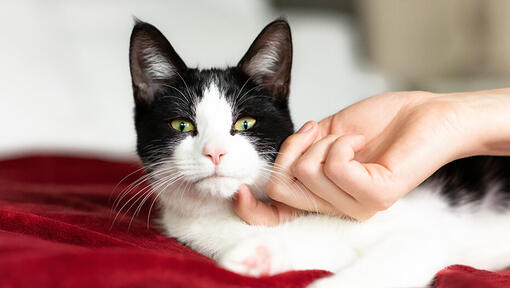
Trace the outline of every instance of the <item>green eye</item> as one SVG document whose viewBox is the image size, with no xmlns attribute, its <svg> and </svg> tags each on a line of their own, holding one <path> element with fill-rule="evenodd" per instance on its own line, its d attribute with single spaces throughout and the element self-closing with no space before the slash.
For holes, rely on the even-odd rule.
<svg viewBox="0 0 510 288">
<path fill-rule="evenodd" d="M 244 131 L 252 128 L 256 122 L 256 121 L 254 118 L 250 117 L 243 117 L 236 121 L 236 122 L 234 125 L 234 129 L 238 131 Z"/>
<path fill-rule="evenodd" d="M 170 122 L 171 127 L 176 130 L 183 133 L 188 132 L 196 130 L 195 129 L 194 125 L 189 121 L 182 119 L 176 119 Z"/>
</svg>

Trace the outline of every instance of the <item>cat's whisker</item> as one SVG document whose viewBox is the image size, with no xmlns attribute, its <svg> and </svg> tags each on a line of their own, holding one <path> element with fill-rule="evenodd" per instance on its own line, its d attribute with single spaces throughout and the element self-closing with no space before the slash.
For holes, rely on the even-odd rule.
<svg viewBox="0 0 510 288">
<path fill-rule="evenodd" d="M 175 90 L 181 94 L 183 98 L 174 96 L 172 95 L 166 95 L 161 97 L 168 98 L 173 98 L 183 102 L 183 104 L 185 104 L 187 105 L 191 103 L 184 101 L 187 100 L 189 101 L 189 99 L 182 91 L 175 87 L 171 85 L 167 84 L 162 84 L 162 86 L 170 88 Z"/>
<path fill-rule="evenodd" d="M 153 193 L 165 185 L 170 182 L 175 182 L 178 177 L 173 176 L 175 177 L 162 178 L 157 185 L 153 185 L 146 191 L 139 196 L 131 205 L 126 211 L 123 216 L 125 216 L 137 202 L 140 202 L 137 208 L 134 212 L 131 218 L 128 227 L 129 230 L 133 220 L 138 214 L 141 209 L 141 208 L 145 202 L 151 195 Z M 143 197 L 144 197 L 142 201 L 139 200 Z"/>
<path fill-rule="evenodd" d="M 305 186 L 294 178 L 285 173 L 274 170 L 279 168 L 277 167 L 272 167 L 273 169 L 265 167 L 264 166 L 261 170 L 272 173 L 268 181 L 276 180 L 280 180 L 280 182 L 274 184 L 282 184 L 288 188 L 292 195 L 293 192 L 297 192 L 301 193 L 308 203 L 312 203 L 313 208 L 313 212 L 319 213 L 318 205 L 315 199 L 308 194 L 310 193 Z"/>
<path fill-rule="evenodd" d="M 122 182 L 124 182 L 128 178 L 136 173 L 137 173 L 146 169 L 146 168 L 142 166 L 142 167 L 139 168 L 130 173 L 121 179 L 112 190 L 111 194 L 110 192 L 110 197 L 109 201 L 111 201 L 111 198 L 113 194 L 114 194 L 116 190 Z"/>
<path fill-rule="evenodd" d="M 257 85 L 253 87 L 248 90 L 242 95 L 240 97 L 236 97 L 236 106 L 238 106 L 242 105 L 243 102 L 241 102 L 246 95 L 252 91 L 256 89 L 259 89 L 264 87 L 261 85 Z"/>
<path fill-rule="evenodd" d="M 194 100 L 196 97 L 195 98 L 191 96 L 190 90 L 186 82 L 182 76 L 181 75 L 181 74 L 176 71 L 175 72 L 184 84 L 185 86 L 189 97 L 190 103 L 194 103 Z"/>
<path fill-rule="evenodd" d="M 249 100 L 253 99 L 254 98 L 261 99 L 265 98 L 270 99 L 272 99 L 272 97 L 266 95 L 260 94 L 252 94 L 250 95 L 249 95 L 245 98 L 239 101 L 237 105 L 241 106 L 242 105 Z M 253 88 L 250 90 L 249 90 L 250 92 Z"/>
<path fill-rule="evenodd" d="M 151 212 L 152 209 L 155 202 L 159 195 L 165 191 L 172 185 L 183 178 L 183 175 L 179 175 L 176 179 L 172 181 L 168 181 L 163 189 L 160 189 L 160 192 L 158 192 L 156 198 L 155 196 L 150 206 L 147 218 L 147 226 L 149 226 L 149 220 Z M 143 199 L 145 200 L 141 203 L 140 207 L 145 203 L 146 199 Z M 149 198 L 147 197 L 146 197 L 147 199 Z"/>
<path fill-rule="evenodd" d="M 165 179 L 165 182 L 162 182 L 160 185 L 151 187 L 150 191 L 152 191 L 149 194 L 148 192 L 142 201 L 141 200 L 138 206 L 133 215 L 135 216 L 138 215 L 138 214 L 141 209 L 143 205 L 153 192 L 154 191 L 158 190 L 162 185 L 167 185 L 165 184 L 172 181 L 176 181 L 179 179 L 180 175 L 177 177 L 168 177 L 171 179 Z M 173 180 L 174 179 L 176 180 Z"/>
<path fill-rule="evenodd" d="M 135 189 L 136 189 L 142 184 L 147 181 L 148 184 L 151 177 L 153 177 L 158 176 L 168 171 L 163 170 L 160 171 L 148 173 L 142 176 L 132 183 L 127 187 L 123 189 L 118 197 L 113 204 L 112 211 L 112 212 L 115 211 L 119 204 L 125 196 Z"/>
<path fill-rule="evenodd" d="M 180 192 L 181 203 L 183 201 L 184 195 L 190 191 L 193 183 L 187 182 L 185 187 L 182 190 L 180 189 L 179 188 Z M 166 190 L 169 185 L 166 186 L 165 189 L 158 193 L 154 199 L 149 209 L 149 212 L 147 220 L 147 227 L 149 227 L 149 223 L 150 211 L 151 211 L 154 204 L 159 196 Z M 178 186 L 180 187 L 180 185 Z"/>
<path fill-rule="evenodd" d="M 146 174 L 135 181 L 122 191 L 119 196 L 115 201 L 111 210 L 113 212 L 117 209 L 119 204 L 121 203 L 123 199 L 133 191 L 137 189 L 141 185 L 145 182 L 148 184 L 150 183 L 149 181 L 151 176 L 148 174 Z"/>
<path fill-rule="evenodd" d="M 158 195 L 163 192 L 166 191 L 169 186 L 178 181 L 182 178 L 182 174 L 177 177 L 172 178 L 151 189 L 149 193 L 146 193 L 145 197 L 139 203 L 137 208 L 134 212 L 130 221 L 128 227 L 130 227 L 133 220 L 140 212 L 142 208 L 145 203 L 150 197 L 152 195 L 155 193 Z M 151 204 L 148 214 L 148 220 L 150 217 L 150 213 L 152 208 Z M 160 188 L 164 186 L 163 190 Z M 155 200 L 154 198 L 153 202 L 153 204 Z"/>
<path fill-rule="evenodd" d="M 129 202 L 130 202 L 139 195 L 144 193 L 147 190 L 151 188 L 151 186 L 149 183 L 148 185 L 139 190 L 133 195 L 131 196 L 129 200 L 124 203 L 117 212 L 112 222 L 114 224 L 116 220 L 119 215 L 123 210 L 125 206 L 129 204 Z M 154 181 L 154 183 L 159 183 L 157 182 L 162 180 L 156 180 L 158 181 Z M 119 200 L 119 204 L 121 201 L 123 200 Z"/>
<path fill-rule="evenodd" d="M 146 193 L 146 191 L 150 191 L 151 188 L 152 190 L 153 185 L 158 185 L 164 181 L 168 181 L 167 180 L 166 178 L 162 178 L 157 180 L 152 183 L 152 185 L 148 185 L 137 192 L 127 201 L 121 207 L 116 214 L 112 222 L 112 228 L 115 223 L 118 217 L 122 212 L 125 207 L 134 199 L 139 197 L 139 195 L 142 195 Z M 132 208 L 133 204 L 129 207 L 129 208 L 123 215 L 125 216 L 130 209 Z M 136 200 L 135 202 L 132 203 L 136 203 Z"/>
<path fill-rule="evenodd" d="M 187 106 L 191 104 L 188 102 L 187 101 L 187 97 L 185 98 L 179 97 L 175 95 L 165 95 L 160 97 L 162 98 L 160 99 L 166 99 L 170 100 L 174 99 L 179 102 L 186 107 Z M 188 114 L 187 112 L 177 107 L 175 108 L 177 109 L 184 114 Z"/>
<path fill-rule="evenodd" d="M 160 164 L 157 162 L 155 163 L 153 163 L 145 165 L 144 166 L 137 169 L 127 175 L 118 182 L 114 188 L 113 187 L 112 194 L 113 194 L 120 184 L 126 180 L 128 178 L 136 173 L 140 172 L 141 171 L 145 170 L 148 168 Z"/>
<path fill-rule="evenodd" d="M 240 94 L 244 88 L 245 86 L 249 81 L 250 79 L 251 81 L 252 76 L 249 76 L 242 86 L 241 87 L 236 95 L 235 99 L 237 100 Z"/>
</svg>

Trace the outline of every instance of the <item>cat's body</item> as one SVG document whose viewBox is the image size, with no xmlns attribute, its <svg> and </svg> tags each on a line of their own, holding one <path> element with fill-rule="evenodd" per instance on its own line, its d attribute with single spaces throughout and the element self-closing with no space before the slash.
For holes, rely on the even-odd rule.
<svg viewBox="0 0 510 288">
<path fill-rule="evenodd" d="M 510 211 L 501 214 L 492 210 L 489 205 L 482 207 L 475 205 L 456 208 L 450 207 L 440 195 L 434 191 L 436 187 L 421 187 L 402 199 L 389 209 L 362 223 L 348 221 L 321 215 L 308 215 L 275 227 L 249 226 L 233 214 L 228 203 L 214 214 L 184 217 L 168 209 L 164 211 L 161 223 L 168 235 L 174 237 L 194 249 L 219 261 L 224 267 L 240 273 L 258 276 L 277 273 L 290 270 L 313 269 L 322 269 L 334 272 L 335 276 L 323 280 L 324 287 L 423 287 L 430 283 L 435 273 L 448 265 L 463 264 L 490 270 L 506 268 L 510 262 Z"/>
<path fill-rule="evenodd" d="M 287 104 L 292 52 L 289 28 L 285 21 L 277 20 L 266 27 L 237 66 L 223 70 L 200 70 L 187 68 L 161 33 L 149 24 L 137 22 L 131 40 L 130 59 L 136 105 L 136 125 L 138 136 L 138 151 L 151 177 L 162 213 L 159 223 L 167 235 L 216 260 L 226 268 L 240 273 L 258 276 L 299 269 L 322 269 L 332 271 L 335 275 L 311 284 L 322 287 L 398 287 L 427 285 L 439 269 L 452 264 L 465 264 L 484 269 L 499 269 L 510 265 L 510 182 L 510 158 L 478 157 L 459 160 L 442 168 L 426 182 L 387 210 L 362 223 L 323 215 L 308 214 L 274 227 L 250 226 L 234 215 L 231 199 L 240 184 L 248 184 L 257 198 L 266 199 L 265 188 L 277 150 L 282 141 L 293 132 Z"/>
</svg>

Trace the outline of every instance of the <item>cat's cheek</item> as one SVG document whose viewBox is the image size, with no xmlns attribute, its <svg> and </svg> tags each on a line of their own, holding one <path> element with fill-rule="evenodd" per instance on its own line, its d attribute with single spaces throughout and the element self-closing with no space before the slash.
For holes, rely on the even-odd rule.
<svg viewBox="0 0 510 288">
<path fill-rule="evenodd" d="M 243 179 L 246 182 L 243 184 L 253 184 L 254 179 L 258 178 L 261 171 L 265 166 L 269 166 L 258 153 L 254 144 L 245 136 L 239 135 L 234 135 L 231 140 L 232 145 L 228 155 L 225 158 L 226 165 L 219 168 L 232 176 Z"/>
</svg>

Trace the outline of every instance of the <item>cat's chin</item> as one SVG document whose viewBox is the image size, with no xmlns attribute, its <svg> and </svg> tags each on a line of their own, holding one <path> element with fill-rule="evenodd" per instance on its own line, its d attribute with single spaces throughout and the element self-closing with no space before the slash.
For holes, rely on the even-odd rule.
<svg viewBox="0 0 510 288">
<path fill-rule="evenodd" d="M 211 176 L 202 179 L 194 183 L 194 187 L 197 192 L 203 195 L 208 195 L 219 198 L 231 198 L 237 191 L 239 187 L 243 184 L 239 179 L 231 177 L 219 176 Z"/>
</svg>

